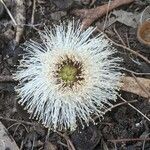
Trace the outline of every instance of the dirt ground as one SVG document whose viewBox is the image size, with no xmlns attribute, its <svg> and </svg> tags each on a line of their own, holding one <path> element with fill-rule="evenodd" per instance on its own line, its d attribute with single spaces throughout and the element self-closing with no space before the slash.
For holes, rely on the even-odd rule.
<svg viewBox="0 0 150 150">
<path fill-rule="evenodd" d="M 97 125 L 91 125 L 83 130 L 79 127 L 74 133 L 60 133 L 49 131 L 37 122 L 29 119 L 29 114 L 16 102 L 16 93 L 14 92 L 14 88 L 17 83 L 10 81 L 0 82 L 0 120 L 8 130 L 20 149 L 25 150 L 70 150 L 150 150 L 150 122 L 145 119 L 142 115 L 131 107 L 126 103 L 114 108 L 105 114 L 102 120 L 97 119 Z M 25 29 L 18 45 L 14 42 L 15 36 L 15 28 L 11 19 L 2 4 L 0 6 L 0 76 L 12 75 L 16 68 L 18 61 L 23 53 L 22 49 L 20 48 L 21 44 L 30 39 L 39 41 L 39 36 L 37 30 L 42 30 L 45 25 L 50 26 L 53 24 L 58 24 L 60 20 L 70 20 L 74 17 L 75 21 L 81 18 L 71 14 L 71 11 L 75 9 L 81 9 L 85 8 L 87 9 L 94 8 L 100 5 L 102 5 L 108 2 L 107 0 L 97 0 L 93 1 L 87 0 L 63 0 L 63 2 L 60 0 L 25 0 L 24 4 L 26 15 Z M 137 27 L 133 27 L 132 24 L 127 25 L 117 20 L 111 23 L 111 14 L 109 13 L 107 17 L 107 22 L 105 22 L 106 19 L 106 15 L 95 21 L 92 25 L 105 32 L 109 38 L 116 42 L 129 47 L 149 59 L 150 57 L 150 49 L 137 40 Z M 116 47 L 120 56 L 125 60 L 122 66 L 127 69 L 123 72 L 127 75 L 131 76 L 131 70 L 138 73 L 134 75 L 149 79 L 150 67 L 147 63 L 131 53 L 120 47 Z M 127 101 L 133 101 L 132 105 L 133 105 L 141 112 L 145 115 L 150 118 L 150 104 L 148 99 L 142 97 L 131 93 L 120 91 L 121 96 Z M 116 8 L 115 10 L 122 10 L 126 12 L 132 12 L 133 15 L 140 13 L 150 4 L 149 0 L 141 1 L 137 1 L 127 5 Z M 15 15 L 15 2 L 12 0 L 8 1 L 6 0 L 6 5 L 14 17 Z M 113 105 L 124 102 L 118 97 L 117 101 Z M 31 18 L 34 9 L 33 21 Z M 32 6 L 35 1 L 35 8 Z M 103 30 L 104 24 L 105 23 L 105 29 Z"/>
</svg>

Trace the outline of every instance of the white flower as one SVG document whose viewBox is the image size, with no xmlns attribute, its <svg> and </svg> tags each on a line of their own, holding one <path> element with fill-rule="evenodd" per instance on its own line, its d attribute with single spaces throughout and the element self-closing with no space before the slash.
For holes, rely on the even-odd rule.
<svg viewBox="0 0 150 150">
<path fill-rule="evenodd" d="M 116 52 L 107 39 L 101 34 L 96 37 L 92 37 L 92 33 L 95 29 L 91 27 L 82 32 L 79 24 L 76 28 L 73 22 L 66 24 L 62 24 L 55 26 L 50 30 L 46 28 L 45 31 L 39 33 L 43 44 L 40 44 L 34 41 L 26 42 L 24 50 L 26 51 L 18 67 L 18 70 L 15 74 L 15 79 L 20 80 L 16 90 L 20 99 L 19 102 L 26 107 L 32 118 L 35 118 L 43 123 L 46 127 L 50 127 L 56 130 L 69 129 L 74 130 L 79 122 L 83 127 L 91 121 L 93 115 L 103 116 L 106 109 L 112 105 L 111 102 L 116 100 L 116 97 L 119 86 L 121 74 L 118 68 L 118 63 L 122 60 L 114 55 Z"/>
</svg>

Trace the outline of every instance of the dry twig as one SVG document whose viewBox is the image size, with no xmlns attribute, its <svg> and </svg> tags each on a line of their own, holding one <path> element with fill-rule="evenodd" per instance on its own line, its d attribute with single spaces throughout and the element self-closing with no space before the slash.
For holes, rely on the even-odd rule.
<svg viewBox="0 0 150 150">
<path fill-rule="evenodd" d="M 132 50 L 132 49 L 121 44 L 119 44 L 115 42 L 111 39 L 104 33 L 106 38 L 116 46 L 120 47 L 124 49 L 137 56 L 142 59 L 149 64 L 150 64 L 150 60 L 149 60 L 145 57 L 136 51 Z M 101 32 L 98 28 L 97 31 Z"/>
<path fill-rule="evenodd" d="M 150 118 L 149 118 L 145 115 L 139 110 L 131 104 L 129 102 L 128 105 L 138 112 L 140 114 L 147 120 L 150 122 Z M 122 101 L 127 102 L 125 99 L 118 95 Z"/>
<path fill-rule="evenodd" d="M 65 133 L 63 134 L 59 132 L 55 132 L 66 140 L 67 144 L 69 150 L 76 150 L 68 135 Z"/>
<path fill-rule="evenodd" d="M 103 27 L 103 32 L 105 28 L 107 23 L 109 11 L 109 7 L 110 7 L 111 0 L 108 1 L 108 6 L 105 19 Z"/>
<path fill-rule="evenodd" d="M 133 101 L 123 102 L 119 103 L 115 105 L 114 105 L 106 110 L 105 109 L 105 113 L 106 113 L 117 107 L 125 104 L 137 102 L 137 100 L 131 100 Z"/>
<path fill-rule="evenodd" d="M 119 103 L 114 105 L 111 107 L 107 109 L 106 109 L 104 113 L 106 113 L 110 111 L 115 108 L 125 104 L 137 102 L 137 100 L 131 100 L 133 101 L 123 102 Z M 99 118 L 99 116 L 95 116 L 94 119 L 95 120 Z"/>
<path fill-rule="evenodd" d="M 109 3 L 111 4 L 106 4 L 101 6 L 95 7 L 97 8 L 87 9 L 80 9 L 82 10 L 77 9 L 72 11 L 71 13 L 82 18 L 84 20 L 82 21 L 83 29 L 84 29 L 88 27 L 96 20 L 107 13 L 116 8 L 123 5 L 129 4 L 135 0 L 115 0 L 111 2 Z"/>
<path fill-rule="evenodd" d="M 125 142 L 138 141 L 145 141 L 143 140 L 148 141 L 150 140 L 150 138 L 133 138 L 131 139 L 120 139 L 112 140 L 108 140 L 109 142 L 113 142 L 114 144 L 114 142 L 118 143 L 121 142 Z"/>
<path fill-rule="evenodd" d="M 14 26 L 17 26 L 17 23 L 9 10 L 6 5 L 4 1 L 2 0 L 0 0 L 7 12 L 11 19 L 14 24 Z"/>
<path fill-rule="evenodd" d="M 108 38 L 109 37 L 105 34 L 107 38 L 115 45 L 123 48 L 127 50 L 133 54 L 141 58 L 148 63 L 150 63 L 150 61 L 145 57 L 137 52 L 133 50 L 129 47 L 129 42 L 128 44 L 128 48 L 125 43 L 115 28 L 114 26 L 114 31 L 117 35 L 119 39 L 122 43 L 122 45 L 114 42 L 114 41 L 109 38 Z M 98 29 L 97 28 L 97 30 L 98 30 Z"/>
<path fill-rule="evenodd" d="M 18 126 L 19 124 L 19 126 L 22 125 L 25 129 L 28 134 L 29 132 L 29 131 L 25 125 L 21 123 L 18 122 L 14 123 L 6 129 L 8 130 L 16 125 Z M 15 133 L 15 132 L 14 131 L 14 133 Z"/>
<path fill-rule="evenodd" d="M 143 76 L 150 76 L 150 73 L 145 73 L 137 72 L 124 68 L 123 69 L 123 70 L 130 73 L 136 75 L 141 76 L 145 75 Z"/>
<path fill-rule="evenodd" d="M 16 15 L 15 18 L 17 23 L 16 30 L 16 32 L 15 41 L 17 45 L 19 44 L 20 40 L 22 37 L 24 30 L 24 25 L 26 20 L 25 15 L 26 14 L 25 7 L 25 0 L 17 0 L 15 1 L 16 3 L 16 13 L 15 11 Z"/>
<path fill-rule="evenodd" d="M 32 12 L 31 21 L 31 25 L 35 24 L 34 23 L 34 17 L 36 6 L 36 0 L 33 0 L 33 5 Z"/>
<path fill-rule="evenodd" d="M 15 122 L 28 125 L 35 126 L 39 126 L 41 124 L 29 122 L 21 120 L 19 120 L 8 118 L 5 117 L 5 118 L 1 116 L 0 115 L 0 120 L 11 121 L 11 122 Z"/>
<path fill-rule="evenodd" d="M 123 40 L 118 32 L 115 27 L 114 25 L 114 31 L 118 37 L 122 44 L 122 45 L 126 46 L 125 42 Z"/>
</svg>

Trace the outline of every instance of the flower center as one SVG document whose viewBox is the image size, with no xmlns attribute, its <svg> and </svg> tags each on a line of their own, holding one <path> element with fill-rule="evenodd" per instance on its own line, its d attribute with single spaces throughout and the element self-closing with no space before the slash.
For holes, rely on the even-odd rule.
<svg viewBox="0 0 150 150">
<path fill-rule="evenodd" d="M 71 56 L 63 56 L 62 58 L 61 56 L 61 61 L 56 64 L 56 72 L 55 70 L 54 74 L 57 80 L 57 84 L 61 84 L 64 87 L 68 87 L 68 86 L 72 88 L 74 84 L 78 84 L 81 83 L 82 80 L 84 80 L 83 75 L 84 77 L 83 64 L 75 59 L 75 57 Z"/>
<path fill-rule="evenodd" d="M 66 65 L 62 67 L 59 73 L 61 78 L 63 78 L 61 79 L 67 83 L 67 84 L 71 82 L 74 82 L 76 78 L 77 72 L 77 68 L 74 67 L 76 66 Z"/>
</svg>

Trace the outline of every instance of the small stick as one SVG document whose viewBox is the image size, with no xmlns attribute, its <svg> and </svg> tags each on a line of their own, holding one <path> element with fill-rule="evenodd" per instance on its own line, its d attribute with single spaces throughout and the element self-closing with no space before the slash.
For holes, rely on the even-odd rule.
<svg viewBox="0 0 150 150">
<path fill-rule="evenodd" d="M 114 44 L 115 45 L 123 48 L 135 55 L 139 57 L 149 64 L 150 64 L 150 60 L 149 60 L 145 57 L 139 53 L 133 50 L 128 47 L 122 45 L 114 42 L 114 41 L 111 40 Z"/>
<path fill-rule="evenodd" d="M 122 44 L 122 45 L 126 46 L 125 42 L 123 40 L 120 35 L 117 31 L 114 25 L 114 31 L 117 35 Z"/>
<path fill-rule="evenodd" d="M 147 120 L 150 122 L 150 118 L 149 118 L 140 111 L 135 107 L 131 104 L 129 103 L 127 104 L 139 113 Z M 119 98 L 125 102 L 128 102 L 126 100 L 119 95 L 117 96 L 121 97 Z"/>
<path fill-rule="evenodd" d="M 137 102 L 137 100 L 131 100 L 133 101 L 122 102 L 115 105 L 114 105 L 106 110 L 105 109 L 105 113 L 106 113 L 117 107 L 125 104 Z"/>
<path fill-rule="evenodd" d="M 3 0 L 0 0 L 3 5 L 5 8 L 12 21 L 14 24 L 14 26 L 17 26 L 17 23 L 9 10 Z"/>
<path fill-rule="evenodd" d="M 60 141 L 57 142 L 57 143 L 67 148 L 68 146 L 62 142 Z"/>
<path fill-rule="evenodd" d="M 37 123 L 33 123 L 21 120 L 19 120 L 8 118 L 5 117 L 5 118 L 1 116 L 0 115 L 0 119 L 3 120 L 7 121 L 16 122 L 28 125 L 35 126 L 39 126 L 39 124 Z"/>
<path fill-rule="evenodd" d="M 34 23 L 34 17 L 36 6 L 36 0 L 33 0 L 33 5 L 32 12 L 31 21 L 31 25 L 35 24 Z"/>
<path fill-rule="evenodd" d="M 23 126 L 28 134 L 29 132 L 27 128 L 24 124 L 16 122 L 17 123 L 13 123 L 12 125 L 7 128 L 7 130 L 8 130 L 14 126 L 19 124 Z"/>
<path fill-rule="evenodd" d="M 128 35 L 128 33 L 126 33 L 126 37 L 127 47 L 131 48 L 130 47 Z"/>
<path fill-rule="evenodd" d="M 136 75 L 141 76 L 145 75 L 143 76 L 150 76 L 150 73 L 145 73 L 137 72 L 124 68 L 123 69 L 123 70 L 130 73 Z"/>
<path fill-rule="evenodd" d="M 26 22 L 25 14 L 26 14 L 25 10 L 25 6 L 24 3 L 25 5 L 25 0 L 16 0 L 16 13 L 15 11 L 16 15 L 15 18 L 17 23 L 16 32 L 15 40 L 16 44 L 17 45 L 18 45 L 22 37 L 24 30 L 25 20 Z"/>
<path fill-rule="evenodd" d="M 110 6 L 111 0 L 108 1 L 108 6 L 105 19 L 103 27 L 103 32 L 106 26 L 106 24 L 108 20 L 108 15 L 109 11 L 108 11 Z"/>
<path fill-rule="evenodd" d="M 65 133 L 63 134 L 57 131 L 55 132 L 62 137 L 67 141 L 67 145 L 69 150 L 76 150 L 68 135 Z"/>
<path fill-rule="evenodd" d="M 110 142 L 111 142 L 115 143 L 113 142 L 119 143 L 120 142 L 124 142 L 137 141 L 145 141 L 143 140 L 148 141 L 150 140 L 150 138 L 133 138 L 131 139 L 122 139 L 110 140 L 106 140 Z"/>
<path fill-rule="evenodd" d="M 149 60 L 145 57 L 139 53 L 133 50 L 132 49 L 121 44 L 119 44 L 110 39 L 104 32 L 106 38 L 115 45 L 119 47 L 121 47 L 135 55 L 142 59 L 149 64 L 150 64 L 150 60 Z M 100 31 L 98 28 L 97 31 L 101 32 L 103 31 Z"/>
<path fill-rule="evenodd" d="M 131 100 L 133 101 L 123 102 L 119 103 L 115 105 L 114 105 L 111 107 L 107 109 L 106 109 L 104 113 L 106 113 L 110 111 L 115 108 L 125 104 L 137 102 L 137 100 Z M 93 119 L 95 120 L 99 118 L 99 116 L 95 116 Z"/>
</svg>

